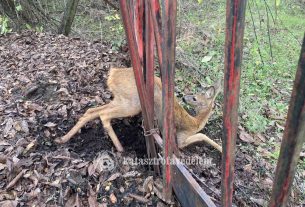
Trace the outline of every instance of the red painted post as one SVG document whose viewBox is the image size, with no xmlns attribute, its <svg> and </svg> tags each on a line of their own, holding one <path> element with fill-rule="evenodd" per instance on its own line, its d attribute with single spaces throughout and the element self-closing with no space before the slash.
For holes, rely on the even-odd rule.
<svg viewBox="0 0 305 207">
<path fill-rule="evenodd" d="M 271 207 L 283 207 L 287 205 L 288 198 L 290 194 L 291 185 L 292 185 L 296 167 L 305 138 L 305 33 L 302 46 L 300 57 L 297 70 L 293 89 L 285 128 L 281 146 L 279 158 L 278 160 L 271 198 L 269 205 Z"/>
<path fill-rule="evenodd" d="M 160 7 L 159 0 L 150 0 L 149 3 L 149 8 L 151 12 L 152 22 L 153 20 L 154 31 L 156 43 L 156 45 L 158 57 L 160 68 L 162 67 L 162 51 L 161 44 L 162 40 L 161 27 L 162 26 L 161 19 Z"/>
<path fill-rule="evenodd" d="M 162 121 L 163 131 L 162 133 L 164 141 L 163 152 L 165 163 L 163 170 L 163 178 L 164 180 L 163 193 L 165 200 L 171 200 L 172 194 L 172 171 L 171 167 L 170 162 L 173 157 L 173 151 L 175 143 L 174 139 L 175 135 L 174 116 L 174 81 L 175 59 L 176 33 L 176 20 L 177 0 L 162 0 L 162 39 L 161 43 L 162 49 L 162 61 L 161 65 L 162 85 L 162 114 L 163 116 Z"/>
<path fill-rule="evenodd" d="M 156 30 L 155 32 L 158 54 L 162 76 L 162 111 L 163 139 L 157 134 L 152 135 L 153 138 L 147 142 L 150 147 L 154 146 L 153 139 L 155 139 L 156 143 L 163 148 L 163 156 L 166 162 L 163 169 L 164 183 L 164 190 L 163 194 L 166 201 L 170 201 L 172 198 L 173 186 L 179 200 L 183 206 L 204 206 L 215 207 L 212 201 L 205 193 L 184 166 L 178 160 L 173 154 L 173 149 L 178 149 L 174 140 L 175 135 L 174 118 L 174 76 L 175 62 L 176 14 L 177 4 L 176 0 L 163 0 L 162 7 L 163 11 L 161 20 L 159 1 L 155 0 L 131 0 L 128 1 L 120 0 L 122 16 L 130 51 L 137 86 L 142 108 L 142 112 L 146 129 L 152 129 L 153 125 L 153 95 L 152 97 L 154 82 L 153 75 L 154 71 L 153 60 L 154 44 L 153 31 Z M 145 23 L 142 18 L 138 18 L 142 13 L 141 5 L 145 1 Z M 145 30 L 141 32 L 141 24 L 146 25 Z M 176 163 L 170 163 L 170 159 L 174 159 Z M 175 176 L 177 184 L 172 181 Z M 151 10 L 149 17 L 147 10 Z M 149 1 L 150 7 L 146 7 Z M 150 6 L 153 1 L 154 6 Z"/>
<path fill-rule="evenodd" d="M 148 119 L 146 120 L 150 123 L 145 124 L 145 129 L 153 129 L 149 127 L 151 127 L 155 128 L 154 115 L 154 37 L 153 24 L 151 18 L 150 12 L 149 11 L 148 0 L 145 0 L 145 27 L 144 25 L 145 30 L 144 34 L 145 44 L 145 49 L 144 53 L 145 53 L 144 65 L 143 69 L 145 80 L 145 88 L 147 92 L 147 100 L 150 104 L 151 106 L 147 111 L 148 115 Z M 146 140 L 147 140 L 146 146 L 153 146 L 153 149 L 152 147 L 148 147 L 148 156 L 156 158 L 156 151 L 155 145 L 154 138 L 151 134 Z M 154 172 L 159 175 L 160 173 L 160 169 L 158 165 L 154 165 Z M 155 151 L 151 152 L 150 151 L 151 149 Z"/>
<path fill-rule="evenodd" d="M 240 72 L 242 57 L 244 26 L 245 16 L 246 0 L 227 0 L 226 23 L 226 31 L 225 54 L 224 88 L 224 98 L 223 121 L 223 139 L 222 170 L 222 207 L 228 207 L 232 206 L 233 185 L 235 154 L 235 150 L 237 130 L 238 108 L 240 81 Z"/>
<path fill-rule="evenodd" d="M 144 120 L 144 125 L 146 130 L 154 129 L 154 117 L 151 115 L 153 111 L 153 99 L 149 98 L 146 85 L 145 84 L 143 70 L 143 62 L 147 62 L 140 58 L 144 58 L 143 41 L 143 29 L 139 30 L 141 24 L 143 28 L 143 20 L 137 16 L 143 11 L 144 13 L 144 5 L 143 0 L 137 0 L 135 9 L 132 1 L 120 0 L 120 7 L 125 30 L 130 52 L 137 87 L 141 104 L 143 118 Z M 157 155 L 153 136 L 148 136 L 146 142 L 148 154 L 148 158 L 157 158 Z M 151 75 L 152 66 L 151 58 L 147 56 L 148 57 L 147 61 L 150 68 L 148 70 Z M 149 38 L 146 43 L 151 46 L 153 38 Z M 159 175 L 159 168 L 156 166 L 154 166 L 155 173 Z M 150 46 L 147 50 L 151 50 Z M 150 79 L 150 82 L 150 86 L 152 82 Z M 136 9 L 137 12 L 133 12 Z M 152 89 L 148 90 L 151 91 Z"/>
<path fill-rule="evenodd" d="M 135 34 L 136 41 L 138 48 L 138 52 L 142 65 L 144 66 L 144 58 L 145 60 L 144 54 L 145 50 L 144 41 L 144 27 L 145 23 L 144 12 L 144 0 L 137 0 L 133 1 L 130 1 L 130 4 L 133 5 L 133 10 L 130 11 L 134 11 L 133 14 L 133 22 Z M 145 70 L 144 67 L 142 68 Z"/>
</svg>

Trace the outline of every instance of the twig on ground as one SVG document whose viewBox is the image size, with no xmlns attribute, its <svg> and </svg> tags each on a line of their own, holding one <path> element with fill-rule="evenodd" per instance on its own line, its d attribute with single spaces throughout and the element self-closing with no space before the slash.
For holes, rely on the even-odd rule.
<svg viewBox="0 0 305 207">
<path fill-rule="evenodd" d="M 150 201 L 148 199 L 142 196 L 130 193 L 129 192 L 128 196 L 137 200 L 143 203 L 147 203 Z"/>
<path fill-rule="evenodd" d="M 27 171 L 25 169 L 23 170 L 9 183 L 6 188 L 7 190 L 14 186 L 25 173 Z"/>
</svg>

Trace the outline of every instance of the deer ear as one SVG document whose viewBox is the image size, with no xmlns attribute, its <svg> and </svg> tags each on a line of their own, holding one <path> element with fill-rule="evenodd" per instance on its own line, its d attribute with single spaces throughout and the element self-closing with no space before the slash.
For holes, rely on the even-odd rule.
<svg viewBox="0 0 305 207">
<path fill-rule="evenodd" d="M 215 94 L 215 88 L 212 86 L 208 88 L 205 93 L 207 96 L 207 98 L 212 98 Z"/>
</svg>

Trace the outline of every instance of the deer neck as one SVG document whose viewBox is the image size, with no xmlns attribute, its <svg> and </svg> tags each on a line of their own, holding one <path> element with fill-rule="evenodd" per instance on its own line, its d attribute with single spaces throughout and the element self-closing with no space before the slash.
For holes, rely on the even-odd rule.
<svg viewBox="0 0 305 207">
<path fill-rule="evenodd" d="M 175 112 L 175 124 L 178 131 L 195 131 L 198 127 L 197 118 L 191 115 L 175 100 L 174 110 Z"/>
<path fill-rule="evenodd" d="M 197 123 L 198 128 L 197 129 L 199 132 L 202 128 L 203 129 L 207 122 L 209 118 L 212 114 L 212 106 L 207 109 L 209 110 L 202 110 L 194 117 Z"/>
<path fill-rule="evenodd" d="M 195 131 L 197 132 L 203 129 L 212 113 L 212 103 L 211 106 L 207 109 L 205 109 L 198 112 L 196 116 L 193 116 L 188 113 L 185 109 L 176 102 L 175 107 L 175 114 L 176 126 L 179 128 L 186 130 Z"/>
</svg>

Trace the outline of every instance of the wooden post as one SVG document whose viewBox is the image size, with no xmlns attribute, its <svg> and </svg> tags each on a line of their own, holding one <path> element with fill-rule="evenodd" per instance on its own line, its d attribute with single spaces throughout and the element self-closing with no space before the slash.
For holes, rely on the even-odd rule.
<svg viewBox="0 0 305 207">
<path fill-rule="evenodd" d="M 269 206 L 272 207 L 283 207 L 287 205 L 288 198 L 290 194 L 290 189 L 293 182 L 296 167 L 305 138 L 305 33 L 304 37 L 299 61 L 290 102 L 289 110 L 283 137 L 278 161 L 276 169 L 276 173 L 275 178 L 273 184 L 273 190 L 270 201 Z"/>
<path fill-rule="evenodd" d="M 234 173 L 235 150 L 238 120 L 238 107 L 239 99 L 240 77 L 243 43 L 244 26 L 245 16 L 246 0 L 227 0 L 226 27 L 225 56 L 224 86 L 224 98 L 223 121 L 223 138 L 222 171 L 222 207 L 232 207 L 232 202 L 233 191 Z"/>
<path fill-rule="evenodd" d="M 163 170 L 163 185 L 164 183 L 163 192 L 164 198 L 166 201 L 170 201 L 172 197 L 172 173 L 171 162 L 173 158 L 173 150 L 175 147 L 175 136 L 174 113 L 174 87 L 175 57 L 176 35 L 176 20 L 177 0 L 165 0 L 161 2 L 163 7 L 162 12 L 162 39 L 161 43 L 162 51 L 162 63 L 161 67 L 162 89 L 162 120 L 163 130 L 162 134 L 164 141 L 163 152 L 165 163 Z"/>
<path fill-rule="evenodd" d="M 61 24 L 58 31 L 59 34 L 63 34 L 66 36 L 70 35 L 72 24 L 73 23 L 77 8 L 79 1 L 80 0 L 68 0 L 66 4 L 65 11 L 62 19 Z"/>
<path fill-rule="evenodd" d="M 150 53 L 153 49 L 153 38 L 147 34 L 143 36 L 143 26 L 142 22 L 143 14 L 145 8 L 142 0 L 138 0 L 134 3 L 133 1 L 120 0 L 120 5 L 122 17 L 123 22 L 127 39 L 135 77 L 137 87 L 141 104 L 142 112 L 143 117 L 144 121 L 145 130 L 150 130 L 154 128 L 154 118 L 153 113 L 154 109 L 153 100 L 148 94 L 149 92 L 153 91 L 153 81 L 154 76 L 152 76 L 153 72 L 154 72 L 153 68 L 152 57 Z M 153 136 L 148 136 L 146 140 L 146 145 L 149 158 L 157 158 L 157 154 L 154 142 Z M 154 171 L 156 174 L 160 174 L 158 165 L 154 165 Z M 144 51 L 144 36 L 147 36 L 146 43 L 148 45 Z M 143 63 L 144 61 L 147 70 L 143 71 Z M 144 55 L 147 51 L 147 53 L 144 60 Z M 151 29 L 153 26 L 147 26 Z M 142 16 L 142 18 L 139 18 L 139 15 Z M 144 76 L 146 80 L 145 83 Z"/>
</svg>

